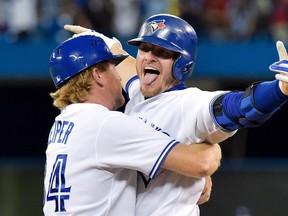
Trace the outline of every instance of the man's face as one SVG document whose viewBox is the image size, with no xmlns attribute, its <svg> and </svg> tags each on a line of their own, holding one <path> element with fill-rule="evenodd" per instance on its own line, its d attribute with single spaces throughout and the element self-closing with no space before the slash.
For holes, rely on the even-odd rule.
<svg viewBox="0 0 288 216">
<path fill-rule="evenodd" d="M 172 73 L 173 64 L 178 54 L 174 52 L 158 46 L 148 43 L 142 42 L 139 47 L 136 60 L 136 67 L 138 75 L 140 80 L 141 86 L 141 90 L 142 94 L 146 97 L 151 97 L 163 92 L 180 83 L 174 77 Z"/>
<path fill-rule="evenodd" d="M 107 90 L 110 94 L 109 98 L 107 95 L 107 100 L 110 100 L 112 105 L 112 110 L 115 110 L 124 105 L 125 101 L 125 99 L 122 93 L 121 80 L 121 79 L 117 72 L 114 64 L 113 63 L 109 63 L 108 69 L 106 73 L 105 71 L 105 74 L 107 78 L 107 84 L 106 86 Z"/>
</svg>

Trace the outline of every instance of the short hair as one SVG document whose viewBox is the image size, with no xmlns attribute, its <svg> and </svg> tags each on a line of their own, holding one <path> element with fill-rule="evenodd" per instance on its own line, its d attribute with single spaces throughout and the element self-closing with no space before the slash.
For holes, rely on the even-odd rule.
<svg viewBox="0 0 288 216">
<path fill-rule="evenodd" d="M 59 109 L 60 110 L 71 104 L 78 103 L 82 103 L 88 95 L 92 85 L 92 72 L 95 67 L 102 71 L 104 71 L 107 69 L 109 61 L 103 61 L 95 65 L 86 69 L 80 73 L 70 79 L 61 87 L 54 92 L 48 94 L 52 97 L 53 101 L 53 105 Z"/>
</svg>

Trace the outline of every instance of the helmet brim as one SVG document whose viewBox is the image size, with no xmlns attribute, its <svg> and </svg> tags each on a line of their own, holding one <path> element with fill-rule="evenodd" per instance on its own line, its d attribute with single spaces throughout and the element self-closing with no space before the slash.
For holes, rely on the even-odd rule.
<svg viewBox="0 0 288 216">
<path fill-rule="evenodd" d="M 180 53 L 182 52 L 181 48 L 179 47 L 175 44 L 166 40 L 161 39 L 161 38 L 149 36 L 144 36 L 136 38 L 135 38 L 128 41 L 128 45 L 135 46 L 140 46 L 141 43 L 144 42 L 152 44 L 156 46 L 158 46 L 166 49 L 172 51 Z"/>
<path fill-rule="evenodd" d="M 113 55 L 113 58 L 109 59 L 110 60 L 115 64 L 115 66 L 119 64 L 129 56 L 130 55 L 124 54 L 116 54 L 118 55 Z"/>
</svg>

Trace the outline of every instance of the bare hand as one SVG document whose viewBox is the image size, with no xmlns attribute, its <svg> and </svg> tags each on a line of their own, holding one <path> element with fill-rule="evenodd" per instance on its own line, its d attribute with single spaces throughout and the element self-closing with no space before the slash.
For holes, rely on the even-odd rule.
<svg viewBox="0 0 288 216">
<path fill-rule="evenodd" d="M 212 181 L 211 176 L 207 176 L 206 178 L 205 176 L 205 183 L 204 188 L 200 197 L 197 203 L 199 205 L 203 204 L 209 201 L 212 190 Z"/>
</svg>

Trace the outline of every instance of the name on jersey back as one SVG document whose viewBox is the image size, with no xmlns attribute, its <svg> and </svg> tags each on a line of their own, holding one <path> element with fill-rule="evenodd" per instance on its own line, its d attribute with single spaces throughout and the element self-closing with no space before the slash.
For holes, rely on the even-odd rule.
<svg viewBox="0 0 288 216">
<path fill-rule="evenodd" d="M 48 141 L 48 145 L 52 143 L 61 143 L 66 144 L 70 134 L 71 134 L 72 130 L 73 130 L 74 124 L 73 122 L 65 121 L 55 121 L 50 131 Z"/>
</svg>

